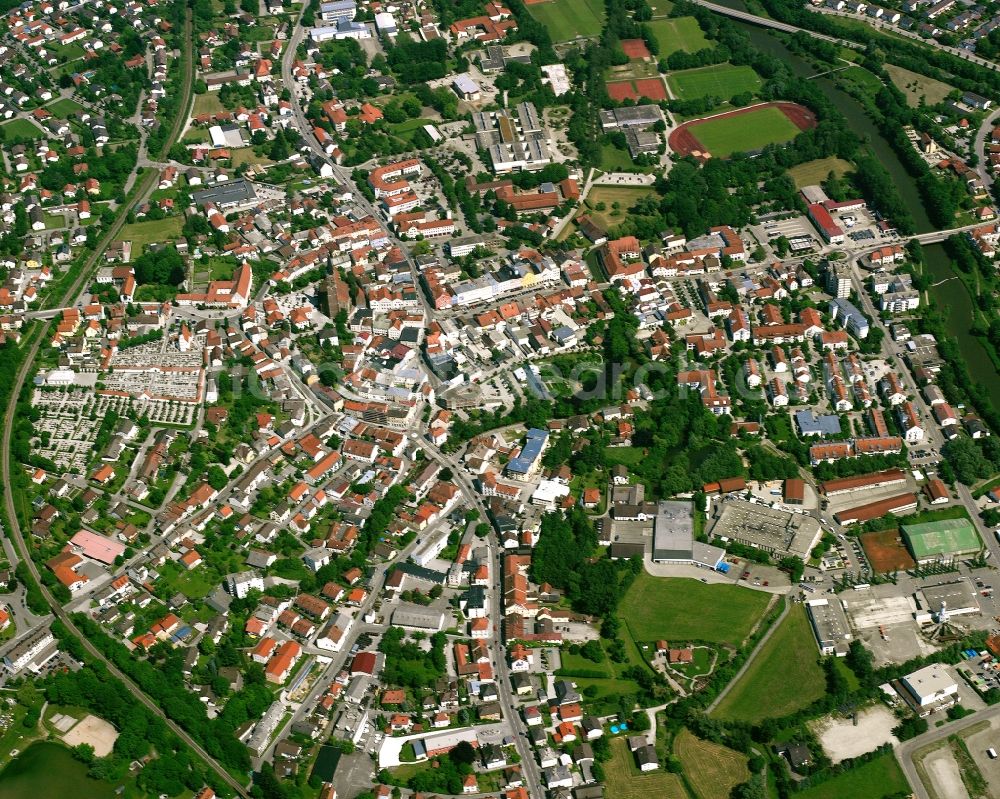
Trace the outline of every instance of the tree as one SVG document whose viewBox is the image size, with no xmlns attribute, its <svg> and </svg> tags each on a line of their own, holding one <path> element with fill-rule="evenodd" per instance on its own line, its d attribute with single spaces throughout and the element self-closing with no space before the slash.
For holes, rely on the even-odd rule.
<svg viewBox="0 0 1000 799">
<path fill-rule="evenodd" d="M 767 799 L 767 790 L 760 776 L 755 774 L 748 781 L 734 787 L 731 793 L 732 799 Z"/>
<path fill-rule="evenodd" d="M 590 640 L 580 646 L 580 655 L 595 663 L 600 663 L 604 658 L 603 651 L 598 641 L 594 640 Z"/>
<path fill-rule="evenodd" d="M 892 731 L 900 741 L 905 741 L 927 732 L 929 726 L 927 720 L 919 717 L 912 716 L 905 719 L 898 725 L 894 727 Z"/>
<path fill-rule="evenodd" d="M 206 477 L 207 481 L 212 488 L 218 491 L 224 488 L 228 481 L 225 471 L 219 466 L 214 464 L 208 468 Z"/>
<path fill-rule="evenodd" d="M 178 286 L 185 278 L 185 265 L 182 257 L 174 246 L 169 246 L 155 252 L 147 252 L 134 261 L 134 265 L 137 282 L 141 284 L 160 284 Z"/>
<path fill-rule="evenodd" d="M 457 764 L 462 765 L 471 765 L 476 762 L 477 756 L 475 750 L 468 741 L 460 741 L 449 753 L 450 759 Z"/>
</svg>

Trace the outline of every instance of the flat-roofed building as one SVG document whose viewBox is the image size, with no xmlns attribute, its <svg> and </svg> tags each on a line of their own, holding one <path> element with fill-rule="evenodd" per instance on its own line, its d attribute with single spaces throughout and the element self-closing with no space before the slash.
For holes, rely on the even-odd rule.
<svg viewBox="0 0 1000 799">
<path fill-rule="evenodd" d="M 657 512 L 654 522 L 653 547 L 652 559 L 657 562 L 680 561 L 690 560 L 691 550 L 694 541 L 693 530 L 693 506 L 691 502 L 673 501 L 662 501 L 657 504 Z"/>
<path fill-rule="evenodd" d="M 963 579 L 931 586 L 923 586 L 916 592 L 920 607 L 917 613 L 917 623 L 945 622 L 953 616 L 981 613 L 981 611 L 976 592 L 968 582 Z"/>
<path fill-rule="evenodd" d="M 839 600 L 835 599 L 820 598 L 806 601 L 806 607 L 817 644 L 822 654 L 842 656 L 846 655 L 852 638 L 851 629 L 845 611 Z"/>
<path fill-rule="evenodd" d="M 663 114 L 659 106 L 650 104 L 636 106 L 624 107 L 600 111 L 600 121 L 604 131 L 623 130 L 630 128 L 643 128 L 650 127 L 663 120 Z"/>
<path fill-rule="evenodd" d="M 786 511 L 747 501 L 731 495 L 725 497 L 713 505 L 711 535 L 759 549 L 779 557 L 791 555 L 806 559 L 822 534 L 819 522 L 811 516 Z"/>
<path fill-rule="evenodd" d="M 901 695 L 918 715 L 925 716 L 936 710 L 944 709 L 953 705 L 958 701 L 958 687 L 957 682 L 944 665 L 935 663 L 918 670 L 902 678 L 898 683 L 903 689 Z"/>
<path fill-rule="evenodd" d="M 494 172 L 503 173 L 520 170 L 538 170 L 552 161 L 546 142 L 544 130 L 537 110 L 531 102 L 521 102 L 513 109 L 503 109 L 492 111 L 473 112 L 473 117 L 477 146 L 488 153 Z"/>
</svg>

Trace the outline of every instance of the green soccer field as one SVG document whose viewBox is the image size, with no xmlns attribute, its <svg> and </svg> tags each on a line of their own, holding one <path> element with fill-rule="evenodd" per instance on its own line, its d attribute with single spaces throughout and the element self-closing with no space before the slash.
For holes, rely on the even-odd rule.
<svg viewBox="0 0 1000 799">
<path fill-rule="evenodd" d="M 569 41 L 579 36 L 586 37 L 595 37 L 601 33 L 605 14 L 604 3 L 600 0 L 546 0 L 543 2 L 530 4 L 525 7 L 533 17 L 547 28 L 554 42 L 562 42 Z"/>
<path fill-rule="evenodd" d="M 738 66 L 726 63 L 706 67 L 675 72 L 668 77 L 668 84 L 673 94 L 679 99 L 688 100 L 709 96 L 717 97 L 721 100 L 728 100 L 735 95 L 747 92 L 754 94 L 761 88 L 762 80 L 750 66 Z"/>
<path fill-rule="evenodd" d="M 788 119 L 782 111 L 774 107 L 763 107 L 744 114 L 708 120 L 688 128 L 705 150 L 715 157 L 727 157 L 736 152 L 753 152 L 758 151 L 771 144 L 780 144 L 792 140 L 800 132 L 799 128 Z"/>
<path fill-rule="evenodd" d="M 682 51 L 693 53 L 712 46 L 705 36 L 698 23 L 694 17 L 676 17 L 678 18 L 657 19 L 644 23 L 650 28 L 660 47 L 659 57 L 663 58 L 677 51 Z"/>
</svg>

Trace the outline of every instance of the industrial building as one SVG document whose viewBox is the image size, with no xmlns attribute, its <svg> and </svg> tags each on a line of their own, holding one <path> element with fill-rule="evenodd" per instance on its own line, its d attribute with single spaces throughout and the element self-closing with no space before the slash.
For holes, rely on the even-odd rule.
<svg viewBox="0 0 1000 799">
<path fill-rule="evenodd" d="M 660 501 L 657 505 L 657 511 L 653 523 L 652 561 L 659 563 L 678 563 L 696 565 L 714 569 L 723 561 L 726 552 L 721 548 L 699 542 L 694 540 L 693 507 L 692 503 L 683 501 Z"/>
<path fill-rule="evenodd" d="M 827 655 L 846 656 L 852 636 L 850 626 L 845 611 L 839 600 L 835 599 L 820 598 L 807 601 L 806 606 L 813 632 L 821 653 Z"/>
<path fill-rule="evenodd" d="M 969 519 L 958 518 L 923 523 L 902 525 L 903 538 L 912 555 L 918 564 L 941 562 L 950 562 L 957 558 L 979 554 L 982 549 L 982 542 L 972 523 Z"/>
<path fill-rule="evenodd" d="M 760 549 L 778 557 L 792 555 L 806 559 L 822 534 L 819 522 L 811 516 L 789 512 L 744 500 L 733 496 L 728 496 L 713 504 L 710 535 Z"/>
<path fill-rule="evenodd" d="M 953 616 L 976 614 L 982 612 L 975 591 L 964 579 L 932 586 L 924 586 L 916 592 L 918 610 L 915 616 L 918 624 L 945 623 Z"/>
<path fill-rule="evenodd" d="M 954 705 L 958 699 L 958 686 L 956 681 L 943 664 L 932 664 L 903 677 L 898 683 L 901 689 L 900 694 L 918 715 L 925 716 L 937 710 L 945 709 Z"/>
<path fill-rule="evenodd" d="M 882 518 L 889 514 L 897 515 L 915 510 L 918 504 L 916 495 L 912 493 L 904 493 L 899 495 L 836 512 L 835 517 L 838 523 L 845 526 L 857 523 L 863 523 L 873 519 Z"/>
<path fill-rule="evenodd" d="M 192 193 L 191 198 L 192 202 L 199 207 L 209 203 L 213 204 L 223 213 L 248 207 L 257 203 L 259 198 L 253 184 L 247 180 L 241 179 L 227 182 L 211 188 Z"/>
</svg>

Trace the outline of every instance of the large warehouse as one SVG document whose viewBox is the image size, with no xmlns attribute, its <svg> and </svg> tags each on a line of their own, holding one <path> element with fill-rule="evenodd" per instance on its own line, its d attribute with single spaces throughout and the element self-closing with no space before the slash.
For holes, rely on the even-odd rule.
<svg viewBox="0 0 1000 799">
<path fill-rule="evenodd" d="M 822 654 L 829 655 L 845 656 L 849 648 L 849 644 L 853 637 L 847 617 L 840 600 L 833 598 L 821 598 L 807 601 L 806 605 L 810 621 L 817 644 Z"/>
<path fill-rule="evenodd" d="M 779 558 L 792 554 L 806 560 L 822 534 L 819 522 L 810 515 L 793 513 L 732 497 L 713 503 L 710 536 L 717 536 L 726 541 L 730 540 L 765 551 Z"/>
<path fill-rule="evenodd" d="M 652 561 L 659 563 L 674 563 L 695 565 L 715 569 L 724 561 L 725 553 L 724 549 L 694 540 L 693 503 L 684 501 L 660 501 L 657 506 L 653 532 Z"/>
<path fill-rule="evenodd" d="M 938 521 L 914 524 L 905 524 L 901 526 L 904 540 L 914 558 L 919 564 L 937 562 L 950 562 L 954 559 L 977 554 L 982 550 L 982 542 L 970 519 L 946 519 Z"/>
</svg>

